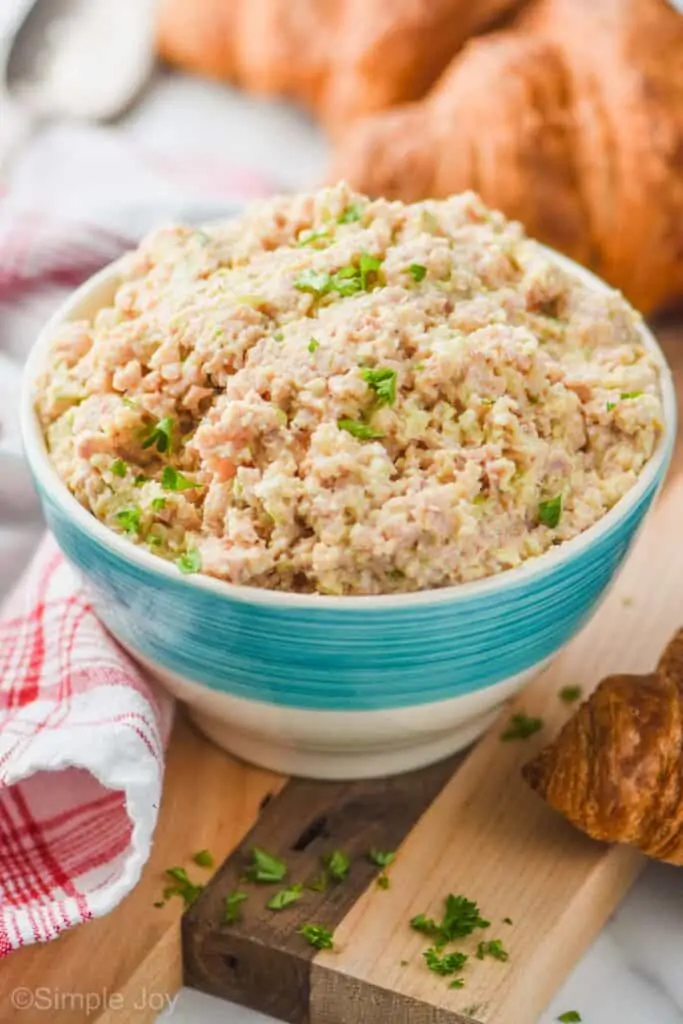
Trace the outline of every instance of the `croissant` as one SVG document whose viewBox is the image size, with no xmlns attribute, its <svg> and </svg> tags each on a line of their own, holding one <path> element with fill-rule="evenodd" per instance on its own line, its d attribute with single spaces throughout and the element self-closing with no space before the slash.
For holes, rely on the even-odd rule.
<svg viewBox="0 0 683 1024">
<path fill-rule="evenodd" d="M 519 14 L 510 28 L 472 40 L 453 61 L 427 96 L 420 101 L 375 114 L 352 124 L 339 140 L 331 174 L 334 179 L 342 177 L 364 193 L 413 200 L 473 188 L 490 205 L 523 222 L 529 233 L 595 269 L 645 312 L 683 297 L 683 16 L 666 0 L 538 0 Z"/>
<path fill-rule="evenodd" d="M 162 58 L 201 74 L 232 81 L 256 92 L 289 96 L 308 107 L 329 127 L 346 124 L 354 117 L 422 96 L 454 54 L 471 35 L 523 4 L 524 0 L 318 0 L 161 0 L 158 15 L 158 47 Z"/>
<path fill-rule="evenodd" d="M 666 0 L 160 0 L 157 36 L 162 57 L 191 70 L 232 81 L 255 91 L 290 96 L 315 111 L 337 140 L 331 179 L 345 178 L 361 192 L 409 201 L 471 189 L 479 192 L 486 203 L 523 222 L 528 232 L 596 270 L 646 313 L 683 297 L 683 16 Z M 504 20 L 506 28 L 471 37 Z"/>
<path fill-rule="evenodd" d="M 667 647 L 655 672 L 649 676 L 617 675 L 606 678 L 561 731 L 557 738 L 521 770 L 525 779 L 537 793 L 578 828 L 597 840 L 635 845 L 647 856 L 683 866 L 683 633 L 681 629 Z"/>
</svg>

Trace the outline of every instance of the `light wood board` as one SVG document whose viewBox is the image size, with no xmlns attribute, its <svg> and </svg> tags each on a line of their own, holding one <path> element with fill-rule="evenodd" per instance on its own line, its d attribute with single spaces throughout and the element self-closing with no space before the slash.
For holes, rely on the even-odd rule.
<svg viewBox="0 0 683 1024">
<path fill-rule="evenodd" d="M 644 865 L 644 858 L 627 847 L 608 848 L 591 842 L 558 817 L 529 791 L 519 776 L 520 767 L 572 713 L 556 696 L 562 685 L 579 684 L 587 691 L 612 672 L 648 673 L 668 640 L 683 623 L 683 447 L 680 440 L 667 486 L 632 555 L 599 613 L 559 658 L 517 700 L 514 707 L 544 718 L 545 731 L 524 744 L 500 744 L 498 724 L 479 744 L 409 836 L 392 871 L 392 898 L 371 886 L 335 932 L 341 952 L 320 954 L 314 962 L 311 985 L 314 1024 L 336 1024 L 343 1021 L 391 1020 L 393 1024 L 451 1024 L 454 1010 L 478 1007 L 472 1018 L 490 1024 L 532 1024 Z M 512 958 L 506 966 L 489 959 L 468 964 L 466 989 L 449 992 L 438 978 L 412 965 L 424 943 L 404 925 L 416 912 L 437 913 L 442 894 L 453 891 L 472 895 L 496 924 L 488 934 L 503 938 Z M 672 366 L 682 368 L 678 378 L 679 402 L 683 383 L 683 336 L 671 329 L 663 337 Z M 378 1010 L 376 1018 L 359 1009 L 368 995 L 365 985 L 372 985 Z M 427 1002 L 429 1009 L 417 1010 L 416 1001 Z M 513 927 L 500 923 L 502 917 L 512 918 Z M 410 968 L 399 966 L 408 958 Z"/>
<path fill-rule="evenodd" d="M 378 889 L 360 866 L 344 885 L 344 895 L 308 894 L 283 917 L 264 912 L 265 897 L 253 896 L 245 906 L 243 922 L 228 927 L 221 923 L 223 897 L 237 885 L 251 844 L 265 842 L 291 864 L 291 881 L 304 881 L 321 853 L 338 846 L 357 853 L 372 838 L 393 834 L 382 812 L 382 800 L 393 802 L 403 786 L 407 803 L 425 783 L 419 772 L 391 782 L 382 795 L 370 782 L 335 788 L 292 781 L 267 808 L 252 833 L 221 870 L 210 889 L 185 919 L 184 940 L 187 978 L 198 987 L 300 1024 L 459 1024 L 532 1024 L 641 870 L 645 859 L 629 848 L 598 845 L 576 831 L 532 794 L 520 778 L 520 768 L 573 711 L 557 697 L 562 686 L 579 683 L 586 694 L 606 674 L 649 672 L 671 634 L 683 621 L 683 545 L 678 540 L 683 520 L 682 454 L 680 444 L 667 488 L 626 567 L 593 622 L 513 704 L 460 767 L 456 764 L 437 797 L 427 796 L 424 812 L 411 828 L 412 812 L 402 818 L 407 831 L 391 873 L 391 890 Z M 427 944 L 408 924 L 417 913 L 439 918 L 444 897 L 453 891 L 475 899 L 493 924 L 485 937 L 502 939 L 511 956 L 508 963 L 472 958 L 464 970 L 465 989 L 453 991 L 443 979 L 427 970 L 421 955 Z M 501 744 L 500 732 L 515 709 L 544 718 L 544 731 L 526 742 Z M 308 919 L 335 929 L 335 951 L 316 954 L 304 945 L 295 928 Z M 671 363 L 683 367 L 681 344 L 673 330 L 668 338 Z M 473 955 L 477 943 L 472 939 L 458 947 Z M 313 835 L 303 850 L 293 837 Z M 320 821 L 326 826 L 322 835 L 314 835 Z M 439 783 L 430 777 L 426 789 Z"/>
</svg>

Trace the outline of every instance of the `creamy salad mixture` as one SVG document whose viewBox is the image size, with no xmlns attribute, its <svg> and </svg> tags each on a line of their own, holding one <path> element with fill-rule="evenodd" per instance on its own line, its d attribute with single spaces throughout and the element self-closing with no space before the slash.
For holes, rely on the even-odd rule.
<svg viewBox="0 0 683 1024">
<path fill-rule="evenodd" d="M 55 332 L 36 402 L 55 469 L 79 501 L 107 526 L 188 572 L 202 572 L 236 584 L 336 595 L 382 594 L 448 586 L 510 569 L 589 528 L 632 487 L 655 446 L 663 424 L 657 367 L 638 334 L 638 317 L 618 293 L 597 293 L 557 266 L 520 228 L 470 194 L 412 204 L 367 199 L 342 184 L 310 194 L 254 204 L 241 218 L 203 230 L 181 225 L 157 229 L 123 262 L 116 294 L 91 322 L 72 322 Z"/>
</svg>

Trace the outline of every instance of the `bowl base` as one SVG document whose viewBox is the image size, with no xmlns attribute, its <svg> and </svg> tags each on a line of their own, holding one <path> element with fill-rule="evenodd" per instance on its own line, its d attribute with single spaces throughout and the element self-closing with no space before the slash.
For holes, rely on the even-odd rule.
<svg viewBox="0 0 683 1024">
<path fill-rule="evenodd" d="M 329 746 L 324 749 L 275 742 L 240 731 L 230 724 L 188 707 L 188 714 L 199 730 L 222 749 L 244 761 L 282 774 L 328 781 L 348 781 L 397 775 L 421 768 L 443 759 L 469 746 L 489 727 L 499 712 L 499 707 L 442 734 L 416 737 L 414 741 L 380 747 L 376 745 L 333 750 Z"/>
<path fill-rule="evenodd" d="M 440 701 L 403 707 L 351 711 L 293 707 L 249 699 L 193 681 L 146 658 L 129 647 L 130 653 L 157 681 L 187 706 L 187 715 L 207 737 L 223 749 L 242 760 L 282 774 L 322 780 L 348 781 L 391 776 L 416 770 L 443 759 L 469 746 L 492 724 L 504 704 L 547 664 L 543 661 L 510 678 L 470 693 Z"/>
</svg>

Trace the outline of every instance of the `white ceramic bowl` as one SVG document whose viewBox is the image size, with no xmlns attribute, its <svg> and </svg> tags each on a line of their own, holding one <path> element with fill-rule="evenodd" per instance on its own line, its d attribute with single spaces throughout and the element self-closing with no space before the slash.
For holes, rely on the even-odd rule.
<svg viewBox="0 0 683 1024">
<path fill-rule="evenodd" d="M 84 284 L 52 319 L 38 339 L 27 366 L 22 398 L 23 442 L 48 522 L 64 553 L 86 581 L 97 613 L 116 638 L 174 693 L 187 702 L 198 725 L 219 744 L 245 759 L 282 772 L 324 778 L 359 778 L 406 771 L 442 758 L 470 743 L 490 724 L 501 704 L 535 674 L 588 621 L 622 563 L 664 477 L 672 451 L 676 419 L 674 389 L 664 358 L 649 330 L 642 328 L 643 342 L 659 361 L 666 427 L 656 450 L 633 489 L 598 523 L 578 537 L 511 571 L 473 583 L 410 595 L 375 597 L 335 597 L 292 594 L 231 585 L 200 575 L 182 576 L 175 567 L 110 531 L 73 498 L 49 460 L 34 409 L 34 381 L 55 325 L 68 319 L 90 317 L 111 299 L 118 281 L 116 263 Z M 584 270 L 558 255 L 556 259 L 597 290 L 606 286 Z"/>
</svg>

